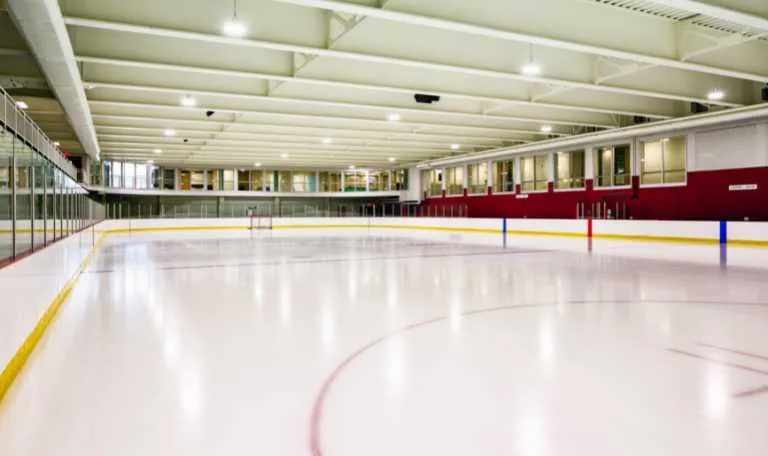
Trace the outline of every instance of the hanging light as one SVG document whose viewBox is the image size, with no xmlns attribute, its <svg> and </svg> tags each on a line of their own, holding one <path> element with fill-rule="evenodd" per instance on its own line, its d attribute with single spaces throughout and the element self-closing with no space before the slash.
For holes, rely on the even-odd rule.
<svg viewBox="0 0 768 456">
<path fill-rule="evenodd" d="M 234 0 L 234 13 L 232 19 L 226 22 L 225 23 L 222 28 L 222 33 L 225 35 L 238 38 L 241 38 L 246 36 L 248 32 L 246 25 L 238 19 L 237 14 L 237 0 Z"/>
<path fill-rule="evenodd" d="M 541 127 L 540 131 L 543 133 L 550 133 L 553 131 L 553 127 L 549 125 L 545 125 Z"/>
<path fill-rule="evenodd" d="M 712 89 L 708 94 L 708 99 L 711 101 L 717 101 L 721 100 L 725 98 L 725 94 L 722 90 L 718 89 Z"/>
<path fill-rule="evenodd" d="M 522 73 L 527 76 L 537 76 L 541 74 L 541 70 L 542 70 L 540 65 L 534 62 L 530 62 L 528 63 L 522 67 Z"/>
<path fill-rule="evenodd" d="M 188 95 L 186 95 L 182 98 L 181 103 L 181 105 L 187 107 L 194 107 L 197 103 L 196 99 Z"/>
</svg>

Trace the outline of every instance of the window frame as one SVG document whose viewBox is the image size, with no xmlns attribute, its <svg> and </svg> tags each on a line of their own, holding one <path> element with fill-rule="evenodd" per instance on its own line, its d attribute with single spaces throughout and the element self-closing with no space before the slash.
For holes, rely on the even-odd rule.
<svg viewBox="0 0 768 456">
<path fill-rule="evenodd" d="M 548 167 L 549 153 L 545 154 L 535 154 L 525 155 L 520 157 L 520 177 L 521 193 L 525 194 L 548 193 L 548 188 L 549 178 L 547 169 Z M 542 189 L 536 189 L 537 183 L 542 182 L 537 179 L 536 168 L 536 158 L 544 158 L 545 162 L 544 171 L 544 181 L 545 187 Z M 533 160 L 533 181 L 526 181 L 524 177 L 524 160 L 529 159 Z M 526 190 L 525 186 L 526 182 L 532 182 L 534 187 L 530 190 Z"/>
<path fill-rule="evenodd" d="M 686 134 L 681 136 L 669 136 L 642 138 L 638 140 L 640 147 L 638 159 L 638 174 L 640 187 L 645 188 L 683 187 L 687 185 L 688 171 L 688 138 Z M 684 180 L 680 182 L 664 182 L 666 170 L 664 165 L 665 161 L 665 143 L 664 139 L 683 139 L 684 144 L 683 169 Z M 657 142 L 661 144 L 661 171 L 662 183 L 643 183 L 642 161 L 646 143 L 653 143 Z"/>
<path fill-rule="evenodd" d="M 618 142 L 620 143 L 606 144 L 593 147 L 592 168 L 592 173 L 593 189 L 632 189 L 632 179 L 635 175 L 636 160 L 634 159 L 635 147 L 633 142 Z M 623 146 L 628 147 L 628 155 L 630 160 L 629 167 L 629 183 L 621 185 L 614 185 L 615 179 L 615 153 L 616 147 L 621 147 Z M 596 185 L 599 181 L 597 170 L 599 153 L 611 148 L 611 170 L 610 179 L 611 185 Z"/>
<path fill-rule="evenodd" d="M 587 159 L 588 149 L 579 149 L 577 150 L 571 150 L 553 153 L 554 166 L 553 169 L 553 186 L 555 192 L 569 192 L 584 191 L 586 190 L 587 172 Z M 559 184 L 561 180 L 558 175 L 558 161 L 560 154 L 567 154 L 569 158 L 569 170 L 572 177 L 573 163 L 572 159 L 574 153 L 581 153 L 583 160 L 583 171 L 581 179 L 582 185 L 579 187 L 568 187 L 560 188 Z M 573 177 L 568 178 L 573 180 Z"/>
</svg>

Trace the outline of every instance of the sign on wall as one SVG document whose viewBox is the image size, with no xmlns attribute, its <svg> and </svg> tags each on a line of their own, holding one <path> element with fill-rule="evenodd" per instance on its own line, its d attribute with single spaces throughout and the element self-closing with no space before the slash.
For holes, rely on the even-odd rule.
<svg viewBox="0 0 768 456">
<path fill-rule="evenodd" d="M 759 189 L 757 184 L 740 184 L 738 185 L 730 185 L 729 187 L 729 191 L 751 191 Z"/>
</svg>

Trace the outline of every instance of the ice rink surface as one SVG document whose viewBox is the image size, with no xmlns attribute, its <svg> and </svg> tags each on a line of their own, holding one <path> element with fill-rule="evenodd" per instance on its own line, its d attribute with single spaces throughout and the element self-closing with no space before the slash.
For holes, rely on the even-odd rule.
<svg viewBox="0 0 768 456">
<path fill-rule="evenodd" d="M 261 233 L 163 233 L 108 237 L 0 409 L 0 456 L 255 455 L 372 456 L 411 455 L 597 455 L 767 455 L 768 449 L 768 271 L 768 249 L 721 249 L 717 247 L 640 243 L 596 242 L 589 254 L 586 240 L 512 238 L 506 248 L 440 242 L 355 231 L 314 231 Z"/>
</svg>

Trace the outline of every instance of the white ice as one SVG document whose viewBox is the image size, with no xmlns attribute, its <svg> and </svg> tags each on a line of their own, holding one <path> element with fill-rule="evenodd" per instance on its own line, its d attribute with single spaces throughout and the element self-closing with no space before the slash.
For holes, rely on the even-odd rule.
<svg viewBox="0 0 768 456">
<path fill-rule="evenodd" d="M 589 254 L 586 240 L 512 238 L 507 249 L 356 232 L 306 231 L 263 233 L 162 233 L 109 237 L 0 409 L 0 456 L 268 455 L 359 456 L 495 455 L 536 456 L 768 455 L 768 285 L 766 269 L 768 249 L 728 249 L 644 243 L 596 242 Z"/>
</svg>

